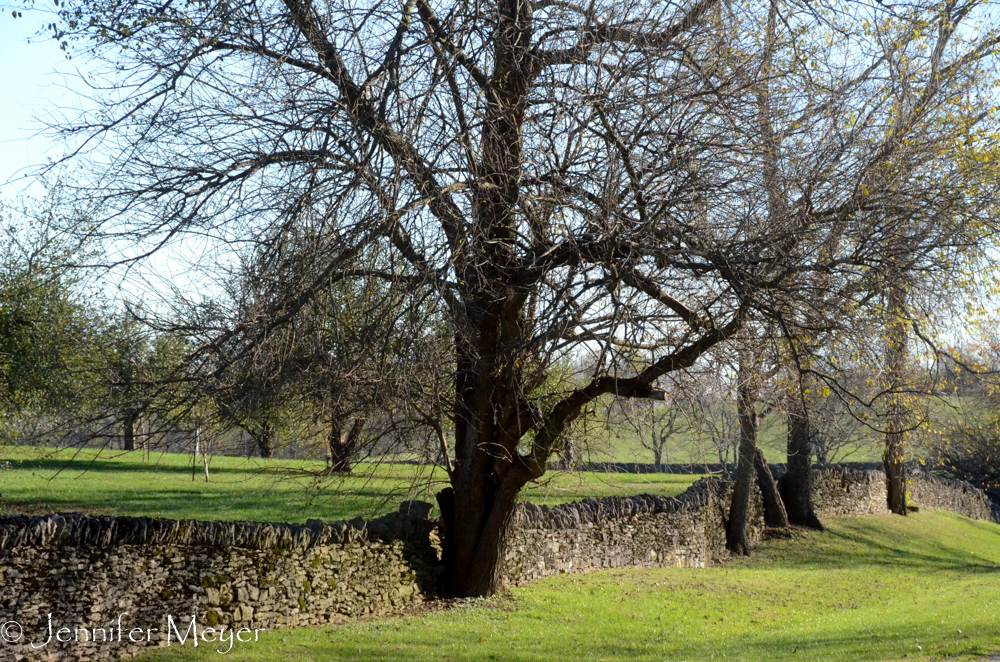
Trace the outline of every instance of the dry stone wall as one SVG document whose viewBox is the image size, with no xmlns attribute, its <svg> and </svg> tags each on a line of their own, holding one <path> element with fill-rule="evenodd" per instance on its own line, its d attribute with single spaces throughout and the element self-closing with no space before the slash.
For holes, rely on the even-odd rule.
<svg viewBox="0 0 1000 662">
<path fill-rule="evenodd" d="M 314 521 L 306 525 L 177 521 L 136 518 L 95 518 L 77 515 L 0 519 L 0 623 L 8 626 L 0 635 L 0 660 L 103 660 L 130 656 L 147 646 L 174 645 L 200 633 L 201 643 L 225 651 L 249 644 L 261 629 L 322 624 L 398 610 L 434 596 L 438 556 L 433 546 L 434 522 L 409 514 L 398 514 L 368 522 L 357 521 L 330 526 Z"/>
<path fill-rule="evenodd" d="M 835 516 L 855 516 L 887 513 L 887 497 L 884 472 L 873 470 L 866 471 L 840 467 L 831 467 L 814 471 L 812 475 L 812 504 L 817 516 L 821 518 Z"/>
<path fill-rule="evenodd" d="M 964 481 L 947 479 L 927 473 L 921 473 L 914 476 L 908 487 L 909 497 L 912 502 L 926 508 L 948 510 L 961 514 L 973 519 L 1000 523 L 1000 506 L 988 498 L 985 492 Z"/>
<path fill-rule="evenodd" d="M 521 583 L 552 574 L 621 567 L 706 567 L 725 555 L 725 524 L 731 493 L 730 483 L 717 479 L 702 479 L 677 498 L 642 495 L 636 497 L 595 499 L 548 508 L 525 503 L 519 508 L 504 562 L 504 574 L 510 583 Z M 753 485 L 747 532 L 748 541 L 752 544 L 759 540 L 764 528 L 760 491 Z"/>
<path fill-rule="evenodd" d="M 200 644 L 229 652 L 250 644 L 261 629 L 324 624 L 394 612 L 436 597 L 439 550 L 435 522 L 428 519 L 430 504 L 407 502 L 398 513 L 376 520 L 333 524 L 311 521 L 305 525 L 175 521 L 140 518 L 91 518 L 80 514 L 0 518 L 0 662 L 31 660 L 101 660 L 132 656 L 147 646 L 165 646 L 198 635 Z M 725 523 L 731 491 L 729 482 L 714 478 L 699 481 L 677 499 L 649 496 L 598 499 L 548 508 L 523 503 L 516 512 L 503 566 L 507 582 L 514 585 L 551 574 L 623 567 L 706 567 L 725 556 Z M 881 472 L 826 468 L 814 475 L 814 505 L 821 516 L 885 513 L 885 486 Z M 997 507 L 971 485 L 919 474 L 910 483 L 911 499 L 925 507 L 946 508 L 977 519 L 1000 521 Z M 759 492 L 754 490 L 747 533 L 751 544 L 759 540 L 764 528 Z"/>
<path fill-rule="evenodd" d="M 813 472 L 812 504 L 820 518 L 835 516 L 853 516 L 888 513 L 886 488 L 884 473 L 879 470 L 861 470 L 839 467 L 830 467 Z M 911 472 L 907 485 L 909 503 L 921 508 L 949 510 L 973 519 L 1000 523 L 1000 506 L 989 499 L 985 492 L 964 481 L 948 479 L 918 470 Z"/>
</svg>

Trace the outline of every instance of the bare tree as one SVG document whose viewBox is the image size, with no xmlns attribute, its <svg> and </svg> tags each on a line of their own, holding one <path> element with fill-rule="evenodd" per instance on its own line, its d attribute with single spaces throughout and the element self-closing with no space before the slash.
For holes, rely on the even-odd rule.
<svg viewBox="0 0 1000 662">
<path fill-rule="evenodd" d="M 408 294 L 413 306 L 432 297 L 444 311 L 452 340 L 447 363 L 453 387 L 450 487 L 440 494 L 446 588 L 457 595 L 482 595 L 498 589 L 507 530 L 522 486 L 541 475 L 573 422 L 600 396 L 663 399 L 660 377 L 693 365 L 705 352 L 735 335 L 751 311 L 782 320 L 789 338 L 808 322 L 787 313 L 803 306 L 865 301 L 870 270 L 890 257 L 893 238 L 910 227 L 886 222 L 890 208 L 914 194 L 882 175 L 919 132 L 923 146 L 944 144 L 923 101 L 900 130 L 890 128 L 883 92 L 901 83 L 894 66 L 924 56 L 921 45 L 940 6 L 870 9 L 876 32 L 850 16 L 834 26 L 809 6 L 772 4 L 769 13 L 710 0 L 657 4 L 642 1 L 577 3 L 500 0 L 484 5 L 416 0 L 355 4 L 306 0 L 168 3 L 132 1 L 73 3 L 58 11 L 57 34 L 112 64 L 92 117 L 60 127 L 66 135 L 124 146 L 120 151 L 91 150 L 92 190 L 106 191 L 102 232 L 133 249 L 122 261 L 140 258 L 176 237 L 198 235 L 237 252 L 252 244 L 269 264 L 306 216 L 331 248 L 313 273 L 251 319 L 218 331 L 189 360 L 218 376 L 304 312 L 319 293 L 340 282 L 383 283 Z M 591 352 L 593 369 L 583 384 L 551 388 L 549 368 L 575 352 Z M 991 47 L 988 38 L 926 78 L 941 81 L 924 97 L 937 100 L 954 70 L 966 77 Z M 905 244 L 910 256 L 940 238 L 924 234 Z M 828 274 L 824 295 L 813 290 L 816 273 Z"/>
<path fill-rule="evenodd" d="M 788 467 L 784 488 L 789 517 L 794 524 L 819 525 L 810 505 L 810 478 L 813 434 L 806 405 L 811 388 L 838 380 L 816 368 L 814 359 L 834 334 L 847 334 L 859 303 L 886 294 L 887 328 L 895 329 L 888 344 L 885 374 L 898 373 L 906 352 L 905 323 L 899 323 L 907 285 L 915 274 L 953 276 L 952 268 L 994 241 L 996 224 L 989 209 L 996 195 L 983 185 L 993 172 L 954 148 L 956 141 L 982 145 L 988 120 L 978 104 L 993 105 L 984 86 L 999 41 L 995 25 L 980 21 L 985 6 L 975 2 L 915 6 L 905 15 L 892 8 L 872 22 L 884 48 L 874 51 L 870 60 L 840 79 L 835 93 L 799 107 L 790 96 L 788 83 L 775 82 L 776 73 L 804 55 L 830 62 L 842 47 L 798 40 L 781 2 L 771 1 L 762 35 L 764 72 L 754 88 L 759 128 L 747 140 L 760 148 L 759 177 L 766 199 L 761 206 L 762 215 L 774 221 L 789 216 L 802 204 L 814 221 L 831 213 L 845 222 L 826 234 L 803 238 L 799 247 L 820 263 L 856 250 L 857 242 L 878 241 L 882 250 L 868 275 L 807 269 L 790 277 L 815 295 L 792 308 L 771 310 L 789 344 Z M 901 511 L 897 487 L 902 484 L 902 434 L 904 414 L 897 402 L 887 416 L 885 467 L 894 511 Z M 882 126 L 877 135 L 868 133 L 866 147 L 854 150 L 865 127 Z M 846 159 L 854 164 L 848 177 L 829 176 Z M 885 382 L 886 393 L 898 392 L 903 385 L 892 378 Z M 953 112 L 962 98 L 978 100 L 965 106 L 970 112 Z M 829 118 L 823 113 L 835 107 L 843 119 Z M 800 89 L 810 90 L 808 73 Z M 808 126 L 807 135 L 796 133 L 802 125 Z"/>
<path fill-rule="evenodd" d="M 216 360 L 227 366 L 203 386 L 223 405 L 223 414 L 256 438 L 262 456 L 268 456 L 277 434 L 293 429 L 321 429 L 325 441 L 329 472 L 346 474 L 361 455 L 378 449 L 382 456 L 401 447 L 411 450 L 415 427 L 430 426 L 437 451 L 445 443 L 439 373 L 450 362 L 438 338 L 442 319 L 432 303 L 415 304 L 408 290 L 378 280 L 366 281 L 342 278 L 319 288 L 288 323 L 277 327 L 245 353 L 239 342 L 218 346 Z M 219 324 L 228 328 L 260 324 L 274 307 L 317 279 L 317 267 L 334 251 L 323 232 L 318 230 L 306 213 L 287 228 L 287 239 L 277 256 L 264 250 L 242 268 L 223 304 L 229 319 Z M 377 262 L 379 255 L 368 256 Z"/>
<path fill-rule="evenodd" d="M 702 390 L 691 398 L 690 425 L 694 438 L 697 443 L 693 451 L 701 456 L 703 450 L 708 450 L 714 454 L 719 464 L 726 465 L 734 465 L 737 459 L 739 436 L 739 423 L 736 409 L 733 405 L 735 401 L 735 392 L 725 376 L 713 370 L 701 375 L 694 387 Z"/>
<path fill-rule="evenodd" d="M 650 410 L 649 417 L 649 424 L 645 431 L 640 430 L 639 438 L 642 447 L 652 452 L 656 471 L 663 472 L 667 451 L 668 441 L 682 429 L 683 420 L 676 406 L 658 407 L 654 405 Z"/>
</svg>

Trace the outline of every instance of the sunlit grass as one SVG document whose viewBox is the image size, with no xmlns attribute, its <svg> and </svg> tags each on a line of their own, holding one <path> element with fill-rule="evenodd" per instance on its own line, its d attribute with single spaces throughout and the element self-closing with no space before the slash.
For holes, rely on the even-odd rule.
<svg viewBox="0 0 1000 662">
<path fill-rule="evenodd" d="M 322 462 L 214 457 L 211 462 L 209 483 L 200 464 L 192 470 L 192 457 L 178 454 L 153 454 L 146 460 L 140 452 L 57 450 L 13 447 L 0 449 L 0 461 L 10 466 L 0 470 L 0 511 L 7 514 L 82 511 L 92 514 L 130 515 L 184 519 L 301 522 L 314 518 L 330 521 L 358 517 L 375 517 L 395 510 L 402 499 L 420 499 L 435 503 L 434 494 L 445 486 L 446 472 L 432 467 L 400 464 L 359 464 L 349 477 L 324 476 Z M 549 472 L 540 482 L 527 486 L 522 497 L 535 503 L 551 505 L 593 497 L 647 493 L 674 497 L 699 477 L 686 475 L 637 475 L 572 472 Z"/>
<path fill-rule="evenodd" d="M 465 605 L 458 609 L 336 628 L 267 632 L 260 642 L 243 644 L 226 656 L 231 660 L 364 660 L 368 661 L 497 660 L 691 660 L 822 660 L 826 661 L 971 659 L 1000 650 L 1000 572 L 1000 526 L 970 521 L 950 513 L 923 512 L 909 518 L 881 516 L 831 519 L 828 532 L 768 544 L 751 558 L 708 570 L 622 570 L 550 578 L 513 591 L 513 597 Z M 168 662 L 216 659 L 218 652 L 203 645 L 198 650 L 174 648 L 156 652 L 144 659 Z"/>
</svg>

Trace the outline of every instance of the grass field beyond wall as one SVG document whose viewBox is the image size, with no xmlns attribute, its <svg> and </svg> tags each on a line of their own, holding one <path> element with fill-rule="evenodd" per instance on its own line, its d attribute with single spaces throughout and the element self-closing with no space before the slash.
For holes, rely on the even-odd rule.
<svg viewBox="0 0 1000 662">
<path fill-rule="evenodd" d="M 622 570 L 551 578 L 514 590 L 512 597 L 467 603 L 458 608 L 337 628 L 269 632 L 256 642 L 237 644 L 224 659 L 251 661 L 322 661 L 602 660 L 677 661 L 739 660 L 757 662 L 770 660 L 823 661 L 976 659 L 1000 650 L 1000 527 L 941 512 L 923 512 L 911 517 L 876 516 L 830 519 L 828 531 L 768 543 L 751 558 L 706 570 Z M 194 662 L 220 659 L 216 648 L 203 644 L 198 649 L 173 647 L 142 657 L 147 662 Z"/>
<path fill-rule="evenodd" d="M 395 510 L 403 499 L 420 499 L 435 503 L 434 494 L 446 485 L 444 470 L 412 465 L 358 465 L 350 477 L 322 476 L 323 462 L 216 457 L 211 460 L 208 483 L 201 464 L 192 471 L 192 457 L 174 454 L 154 454 L 146 460 L 139 451 L 131 453 L 61 450 L 12 447 L 0 449 L 0 514 L 82 511 L 92 515 L 141 516 L 181 519 L 264 521 L 302 523 L 311 518 L 329 521 L 378 516 Z M 699 476 L 658 474 L 640 475 L 569 472 L 550 472 L 539 482 L 527 486 L 522 498 L 540 504 L 552 505 L 594 497 L 625 496 L 647 493 L 673 497 L 685 490 Z"/>
</svg>

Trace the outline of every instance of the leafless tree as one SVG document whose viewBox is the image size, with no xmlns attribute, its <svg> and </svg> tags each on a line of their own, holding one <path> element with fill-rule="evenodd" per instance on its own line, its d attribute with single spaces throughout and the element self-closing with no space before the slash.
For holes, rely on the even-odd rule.
<svg viewBox="0 0 1000 662">
<path fill-rule="evenodd" d="M 223 407 L 229 418 L 254 436 L 264 456 L 282 428 L 324 430 L 330 472 L 346 473 L 363 453 L 412 450 L 415 433 L 438 454 L 447 446 L 443 424 L 449 408 L 443 406 L 441 371 L 448 371 L 449 356 L 440 337 L 442 321 L 432 302 L 417 303 L 407 290 L 376 280 L 339 279 L 319 288 L 288 323 L 279 326 L 245 353 L 239 343 L 217 346 L 216 359 L 227 366 L 203 385 Z M 243 267 L 224 301 L 230 317 L 223 327 L 264 324 L 273 308 L 317 279 L 317 268 L 338 248 L 327 245 L 327 238 L 306 213 L 287 228 L 288 237 L 277 253 L 264 249 Z M 378 262 L 378 254 L 365 256 Z"/>
<path fill-rule="evenodd" d="M 733 375 L 717 361 L 710 360 L 706 362 L 709 367 L 701 372 L 688 388 L 690 395 L 687 401 L 690 405 L 687 414 L 693 440 L 697 443 L 692 454 L 704 456 L 704 449 L 713 453 L 720 465 L 734 465 L 737 458 L 739 438 L 739 424 L 735 401 L 736 395 L 733 386 Z"/>
<path fill-rule="evenodd" d="M 652 452 L 655 466 L 657 471 L 663 471 L 665 461 L 667 453 L 668 441 L 683 428 L 683 418 L 676 406 L 658 407 L 654 405 L 649 414 L 649 424 L 645 431 L 640 431 L 639 439 L 642 447 Z"/>
<path fill-rule="evenodd" d="M 820 263 L 861 242 L 876 241 L 882 250 L 868 274 L 853 282 L 831 271 L 811 270 L 790 276 L 815 295 L 794 308 L 772 311 L 790 345 L 791 388 L 788 399 L 788 472 L 784 485 L 789 517 L 793 522 L 810 526 L 819 525 L 809 504 L 812 433 L 805 404 L 809 390 L 818 383 L 838 381 L 815 367 L 815 356 L 822 353 L 823 338 L 848 333 L 859 303 L 879 299 L 889 334 L 883 373 L 884 394 L 888 400 L 885 465 L 892 511 L 904 513 L 902 446 L 905 415 L 895 396 L 906 386 L 897 378 L 905 361 L 909 316 L 904 313 L 909 285 L 917 278 L 953 278 L 955 265 L 982 257 L 984 247 L 994 242 L 996 223 L 989 209 L 995 202 L 995 189 L 986 184 L 996 173 L 977 152 L 989 148 L 989 110 L 994 104 L 983 82 L 991 79 L 999 32 L 984 14 L 986 6 L 975 2 L 948 2 L 916 8 L 908 19 L 893 10 L 873 22 L 883 49 L 872 54 L 870 64 L 845 77 L 836 94 L 806 106 L 802 115 L 781 112 L 790 107 L 787 85 L 775 84 L 773 74 L 803 53 L 780 2 L 773 0 L 767 14 L 762 68 L 769 73 L 755 87 L 760 131 L 750 139 L 761 149 L 760 177 L 766 196 L 763 214 L 772 220 L 787 217 L 793 204 L 805 204 L 814 221 L 826 214 L 846 214 L 837 230 L 801 240 Z M 830 177 L 829 166 L 847 159 L 855 165 L 847 178 Z M 830 121 L 817 111 L 834 105 L 847 114 L 845 123 Z M 829 62 L 839 47 L 826 48 L 812 44 L 809 55 Z M 810 126 L 806 134 L 796 133 L 801 124 Z M 862 133 L 867 145 L 855 150 Z M 865 127 L 882 126 L 875 136 Z M 869 294 L 856 298 L 859 286 Z"/>
<path fill-rule="evenodd" d="M 829 14 L 812 5 L 772 3 L 769 10 L 706 0 L 690 2 L 493 2 L 250 0 L 241 3 L 195 0 L 182 6 L 144 0 L 60 5 L 57 35 L 112 64 L 93 101 L 99 111 L 58 127 L 90 156 L 93 176 L 86 189 L 105 192 L 102 232 L 132 251 L 121 260 L 135 260 L 180 237 L 198 236 L 237 252 L 250 245 L 267 264 L 307 216 L 331 248 L 312 273 L 255 316 L 218 331 L 191 354 L 189 362 L 218 376 L 308 309 L 317 296 L 337 283 L 383 283 L 417 303 L 434 299 L 447 319 L 452 403 L 451 487 L 439 494 L 447 590 L 459 595 L 482 595 L 499 588 L 506 533 L 522 486 L 540 477 L 573 421 L 600 396 L 663 399 L 660 377 L 693 365 L 707 350 L 733 337 L 751 312 L 780 321 L 789 339 L 831 316 L 833 304 L 864 303 L 876 271 L 897 246 L 918 261 L 945 240 L 931 232 L 914 235 L 895 210 L 902 203 L 930 208 L 954 188 L 933 171 L 930 154 L 959 131 L 939 124 L 945 105 L 967 90 L 992 45 L 992 32 L 949 61 L 923 41 L 973 10 L 975 3 L 857 7 L 858 15 Z M 584 383 L 552 388 L 549 368 L 577 352 L 594 356 Z M 885 94 L 916 85 L 924 86 L 902 117 Z M 822 315 L 791 315 L 814 306 Z"/>
</svg>

